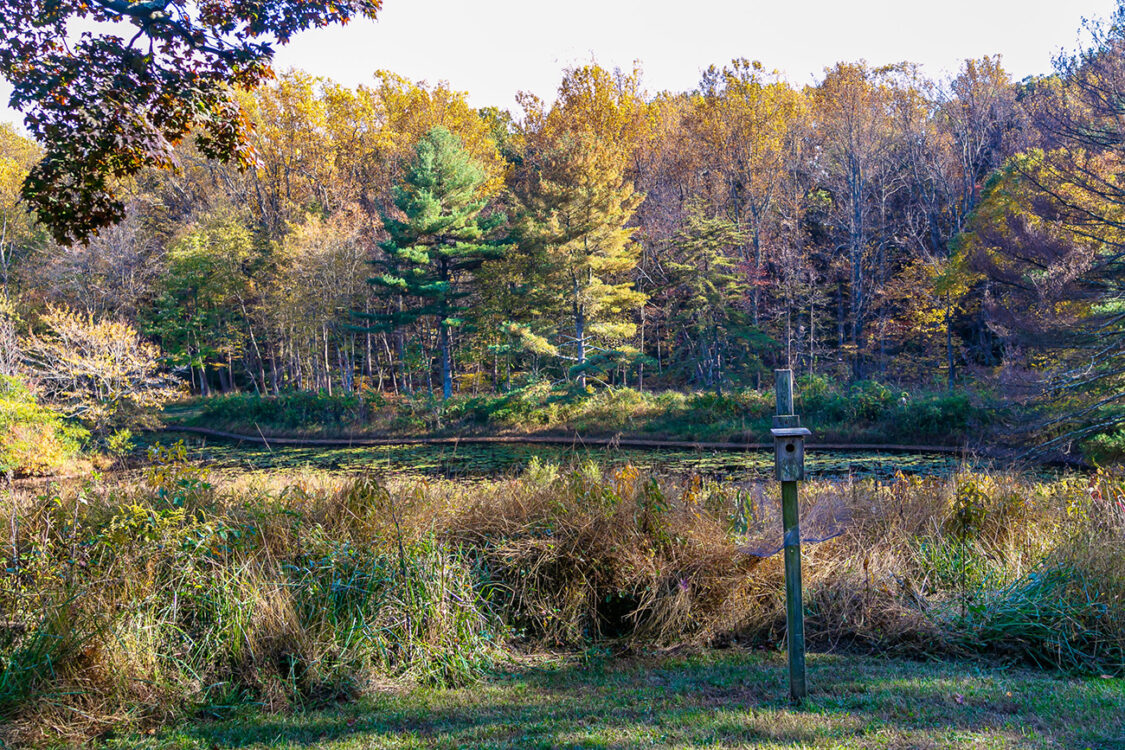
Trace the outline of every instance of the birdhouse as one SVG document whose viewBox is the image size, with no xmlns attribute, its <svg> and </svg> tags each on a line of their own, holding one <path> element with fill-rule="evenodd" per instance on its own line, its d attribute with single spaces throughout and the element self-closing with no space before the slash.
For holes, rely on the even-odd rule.
<svg viewBox="0 0 1125 750">
<path fill-rule="evenodd" d="M 806 428 L 794 426 L 795 427 L 776 427 L 771 430 L 775 444 L 775 470 L 777 479 L 784 482 L 793 481 L 801 481 L 805 479 L 804 462 L 804 438 L 812 433 Z"/>
</svg>

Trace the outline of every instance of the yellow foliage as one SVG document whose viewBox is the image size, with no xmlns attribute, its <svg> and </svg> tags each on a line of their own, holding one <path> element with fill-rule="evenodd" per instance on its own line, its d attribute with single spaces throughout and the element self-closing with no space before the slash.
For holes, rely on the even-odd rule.
<svg viewBox="0 0 1125 750">
<path fill-rule="evenodd" d="M 458 136 L 468 152 L 484 167 L 487 177 L 480 189 L 482 198 L 495 194 L 503 185 L 506 166 L 498 150 L 490 125 L 467 101 L 465 93 L 453 90 L 445 83 L 426 85 L 387 71 L 376 71 L 374 85 L 361 85 L 354 89 L 293 69 L 280 75 L 273 85 L 242 95 L 242 106 L 255 127 L 253 144 L 258 157 L 253 190 L 248 192 L 276 236 L 283 235 L 289 223 L 301 220 L 304 210 L 317 205 L 333 212 L 368 199 L 373 188 L 387 196 L 420 138 L 438 124 Z"/>
<path fill-rule="evenodd" d="M 68 416 L 79 419 L 100 434 L 111 428 L 151 426 L 157 422 L 159 409 L 178 394 L 178 389 L 171 379 L 161 374 L 158 347 L 142 340 L 133 325 L 113 320 L 95 320 L 92 316 L 60 307 L 52 307 L 39 319 L 43 330 L 20 341 L 34 380 L 52 402 Z"/>
<path fill-rule="evenodd" d="M 641 72 L 638 67 L 627 73 L 619 71 L 612 73 L 595 64 L 567 69 L 559 88 L 555 104 L 548 109 L 538 97 L 522 92 L 518 98 L 526 113 L 520 132 L 531 151 L 546 151 L 563 143 L 596 151 L 607 167 L 624 171 L 647 134 L 650 121 L 641 86 Z"/>
<path fill-rule="evenodd" d="M 458 137 L 463 147 L 485 170 L 486 178 L 480 189 L 482 196 L 492 195 L 502 187 L 505 174 L 505 164 L 499 153 L 488 123 L 467 103 L 467 93 L 453 90 L 444 81 L 428 87 L 425 82 L 415 82 L 388 71 L 377 71 L 375 88 L 360 87 L 357 97 L 371 97 L 375 103 L 379 131 L 389 148 L 386 153 L 387 159 L 401 164 L 413 155 L 415 144 L 435 126 L 442 126 Z"/>
<path fill-rule="evenodd" d="M 801 120 L 806 115 L 807 103 L 804 95 L 785 82 L 777 71 L 767 72 L 760 62 L 736 58 L 721 71 L 713 66 L 704 73 L 703 94 L 693 97 L 688 126 L 706 148 L 708 160 L 717 176 L 735 175 L 746 204 L 738 209 L 748 212 L 752 232 L 761 234 L 766 211 L 778 189 L 795 148 Z"/>
<path fill-rule="evenodd" d="M 0 453 L 4 458 L 4 463 L 10 466 L 16 474 L 26 476 L 46 476 L 55 473 L 73 457 L 75 452 L 73 445 L 61 439 L 55 424 L 47 423 L 24 423 L 9 424 L 0 434 Z"/>
</svg>

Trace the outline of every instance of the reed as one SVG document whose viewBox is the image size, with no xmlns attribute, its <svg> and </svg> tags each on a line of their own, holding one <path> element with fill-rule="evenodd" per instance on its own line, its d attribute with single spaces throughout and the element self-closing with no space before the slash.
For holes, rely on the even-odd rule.
<svg viewBox="0 0 1125 750">
<path fill-rule="evenodd" d="M 457 684 L 472 682 L 521 651 L 720 646 L 733 640 L 775 647 L 784 637 L 784 602 L 780 558 L 748 555 L 754 539 L 776 537 L 769 487 L 645 475 L 630 465 L 607 472 L 597 464 L 563 467 L 535 462 L 519 476 L 490 480 L 437 481 L 414 478 L 291 476 L 266 481 L 216 476 L 167 449 L 141 477 L 74 484 L 49 493 L 7 492 L 0 503 L 5 565 L 0 583 L 0 712 L 7 741 L 82 740 L 108 730 L 157 724 L 188 713 L 222 716 L 250 703 L 278 710 L 351 698 L 394 683 Z M 805 548 L 807 635 L 812 647 L 927 656 L 970 655 L 1084 673 L 1125 674 L 1125 478 L 1105 472 L 1045 480 L 1008 473 L 963 473 L 951 478 L 899 478 L 892 482 L 808 483 L 804 514 L 842 523 L 842 534 Z"/>
</svg>

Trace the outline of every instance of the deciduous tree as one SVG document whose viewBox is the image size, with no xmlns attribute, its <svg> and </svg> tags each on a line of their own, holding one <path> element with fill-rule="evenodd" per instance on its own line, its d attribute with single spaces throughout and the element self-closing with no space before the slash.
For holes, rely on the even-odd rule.
<svg viewBox="0 0 1125 750">
<path fill-rule="evenodd" d="M 39 331 L 25 338 L 21 343 L 24 360 L 32 378 L 52 404 L 66 416 L 79 419 L 96 434 L 105 435 L 112 430 L 153 427 L 159 420 L 159 409 L 179 392 L 173 380 L 162 372 L 159 349 L 141 338 L 137 330 L 127 323 L 106 319 L 101 320 L 63 308 L 50 308 L 39 320 Z"/>
<path fill-rule="evenodd" d="M 196 131 L 200 147 L 207 156 L 249 165 L 255 160 L 247 142 L 247 123 L 232 93 L 233 87 L 254 88 L 268 77 L 275 44 L 285 44 L 299 31 L 364 16 L 375 17 L 381 0 L 339 0 L 329 3 L 301 0 L 230 1 L 226 0 L 5 0 L 0 3 L 0 73 L 14 85 L 10 105 L 25 113 L 25 125 L 46 151 L 23 185 L 24 195 L 61 244 L 85 240 L 92 232 L 118 221 L 125 215 L 117 181 L 135 175 L 146 166 L 173 167 L 173 146 L 190 131 Z M 75 24 L 101 23 L 96 31 L 74 32 Z"/>
</svg>

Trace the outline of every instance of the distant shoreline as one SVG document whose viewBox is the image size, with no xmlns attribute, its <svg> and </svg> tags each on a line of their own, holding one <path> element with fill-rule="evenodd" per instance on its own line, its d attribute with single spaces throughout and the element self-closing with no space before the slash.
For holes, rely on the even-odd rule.
<svg viewBox="0 0 1125 750">
<path fill-rule="evenodd" d="M 228 440 L 268 445 L 347 447 L 406 445 L 477 444 L 533 444 L 664 449 L 683 449 L 733 451 L 772 450 L 773 443 L 665 440 L 625 436 L 595 437 L 572 434 L 524 435 L 414 436 L 401 436 L 381 438 L 360 435 L 319 438 L 284 435 L 251 435 L 195 426 L 167 425 L 157 431 L 171 433 L 182 432 Z M 807 444 L 810 450 L 889 452 L 898 453 L 919 453 L 968 454 L 974 452 L 965 447 L 932 445 L 819 443 L 811 441 Z"/>
</svg>

